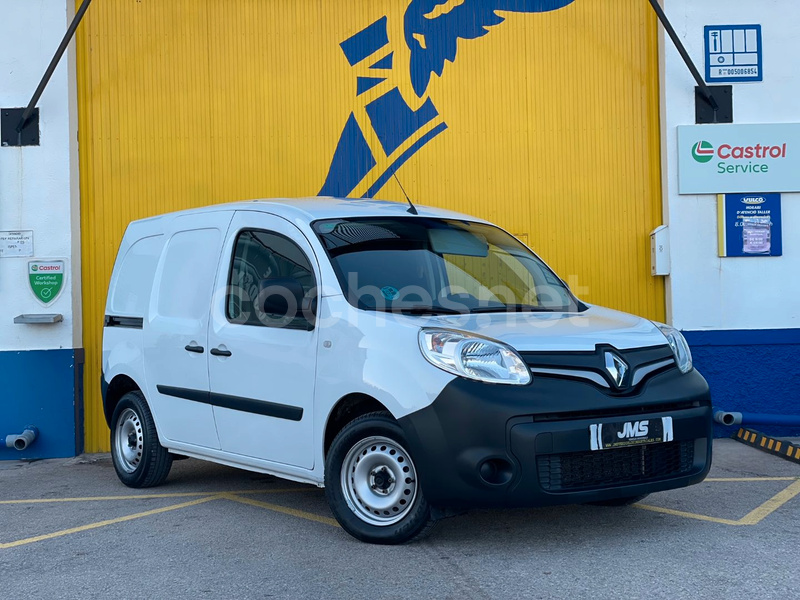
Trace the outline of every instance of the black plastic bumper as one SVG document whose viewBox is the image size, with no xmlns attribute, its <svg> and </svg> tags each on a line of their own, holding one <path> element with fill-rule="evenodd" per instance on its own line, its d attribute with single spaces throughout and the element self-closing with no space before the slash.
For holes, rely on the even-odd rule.
<svg viewBox="0 0 800 600">
<path fill-rule="evenodd" d="M 712 418 L 710 394 L 706 381 L 696 370 L 684 375 L 674 368 L 650 378 L 635 394 L 623 396 L 610 394 L 589 383 L 550 377 L 536 377 L 532 384 L 523 387 L 485 384 L 460 378 L 453 380 L 430 406 L 400 419 L 416 464 L 424 494 L 432 505 L 439 507 L 537 506 L 587 502 L 633 496 L 685 486 L 702 481 L 711 466 Z M 592 451 L 589 444 L 591 424 L 654 419 L 672 417 L 674 441 L 624 448 Z"/>
</svg>

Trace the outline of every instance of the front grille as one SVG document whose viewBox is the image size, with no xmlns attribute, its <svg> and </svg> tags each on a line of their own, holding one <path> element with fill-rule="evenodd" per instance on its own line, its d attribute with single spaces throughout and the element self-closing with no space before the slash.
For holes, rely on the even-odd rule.
<svg viewBox="0 0 800 600">
<path fill-rule="evenodd" d="M 606 450 L 547 455 L 537 456 L 537 466 L 540 485 L 545 490 L 551 492 L 578 491 L 612 487 L 659 480 L 686 474 L 693 470 L 694 454 L 694 440 L 682 441 Z"/>
<path fill-rule="evenodd" d="M 605 393 L 614 396 L 625 396 L 633 394 L 642 387 L 645 382 L 656 375 L 674 367 L 674 358 L 671 348 L 667 345 L 619 350 L 608 344 L 598 344 L 592 351 L 568 351 L 520 352 L 521 356 L 536 377 L 567 379 L 573 379 L 593 385 Z M 623 359 L 628 368 L 621 386 L 614 382 L 606 366 L 606 356 L 609 352 Z"/>
</svg>

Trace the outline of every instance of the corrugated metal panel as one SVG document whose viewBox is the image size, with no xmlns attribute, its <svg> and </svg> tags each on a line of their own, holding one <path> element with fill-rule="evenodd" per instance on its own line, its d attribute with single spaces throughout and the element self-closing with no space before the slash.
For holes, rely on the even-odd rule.
<svg viewBox="0 0 800 600">
<path fill-rule="evenodd" d="M 106 0 L 93 4 L 78 34 L 79 109 L 83 247 L 83 287 L 86 358 L 86 447 L 89 452 L 108 448 L 98 389 L 103 312 L 106 289 L 119 241 L 129 220 L 168 211 L 238 199 L 317 194 L 325 182 L 345 123 L 352 112 L 375 166 L 345 185 L 346 176 L 333 172 L 330 181 L 357 196 L 378 187 L 377 197 L 403 199 L 395 180 L 380 184 L 399 163 L 398 177 L 415 201 L 471 213 L 497 222 L 525 240 L 565 277 L 585 300 L 663 320 L 665 312 L 663 282 L 649 275 L 649 232 L 661 221 L 657 46 L 655 20 L 647 3 L 639 0 L 580 1 L 548 14 L 501 13 L 507 19 L 478 39 L 458 39 L 457 54 L 417 97 L 408 65 L 422 54 L 412 55 L 404 39 L 404 15 L 409 2 L 274 0 Z M 401 118 L 382 126 L 366 104 L 378 106 L 395 86 L 412 112 L 430 99 L 437 114 L 405 138 Z M 387 40 L 375 43 L 368 57 L 352 66 L 340 44 L 374 23 L 378 39 L 385 16 Z M 426 50 L 441 51 L 457 29 L 457 23 L 421 38 Z M 450 1 L 422 24 L 486 4 Z M 358 96 L 355 78 L 386 79 Z M 343 165 L 360 164 L 350 146 Z"/>
</svg>

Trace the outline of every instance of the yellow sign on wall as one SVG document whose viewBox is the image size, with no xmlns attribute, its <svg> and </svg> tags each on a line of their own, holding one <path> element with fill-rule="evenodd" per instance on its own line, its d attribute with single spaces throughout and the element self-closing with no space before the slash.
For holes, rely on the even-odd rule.
<svg viewBox="0 0 800 600">
<path fill-rule="evenodd" d="M 98 387 L 105 294 L 118 245 L 128 221 L 169 211 L 240 199 L 327 194 L 404 200 L 395 176 L 415 202 L 461 211 L 494 221 L 518 236 L 550 263 L 584 300 L 663 320 L 663 282 L 650 276 L 648 233 L 661 222 L 656 22 L 648 3 L 637 0 L 339 0 L 335 2 L 260 0 L 107 0 L 92 5 L 78 33 L 78 54 L 84 340 L 86 351 L 86 451 L 107 450 L 108 443 Z"/>
</svg>

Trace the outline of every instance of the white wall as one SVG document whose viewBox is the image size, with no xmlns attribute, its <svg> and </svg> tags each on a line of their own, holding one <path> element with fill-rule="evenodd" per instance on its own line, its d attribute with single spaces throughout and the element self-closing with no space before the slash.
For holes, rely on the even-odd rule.
<svg viewBox="0 0 800 600">
<path fill-rule="evenodd" d="M 45 308 L 36 301 L 28 286 L 27 264 L 30 258 L 0 258 L 0 351 L 81 347 L 80 302 L 80 256 L 77 143 L 77 115 L 74 43 L 62 59 L 39 102 L 41 146 L 35 147 L 0 147 L 0 231 L 26 229 L 34 231 L 34 259 L 62 258 L 68 261 L 65 289 L 56 301 Z M 23 107 L 27 104 L 65 32 L 74 12 L 74 3 L 69 0 L 3 0 L 0 6 L 4 23 L 3 34 L 0 38 L 0 107 Z M 65 321 L 54 325 L 22 325 L 13 323 L 14 316 L 25 313 L 62 313 Z"/>
<path fill-rule="evenodd" d="M 669 318 L 680 330 L 800 328 L 800 202 L 800 194 L 784 194 L 782 200 L 783 257 L 721 258 L 717 256 L 717 220 L 716 195 L 678 195 L 678 176 L 677 126 L 695 124 L 694 101 L 695 82 L 670 39 L 662 29 L 662 144 L 664 151 L 664 218 L 670 229 L 671 255 L 671 275 L 667 279 L 667 301 Z M 704 25 L 762 24 L 764 82 L 733 84 L 734 124 L 800 122 L 800 71 L 795 64 L 800 52 L 800 37 L 797 33 L 800 9 L 794 0 L 664 0 L 665 11 L 699 70 L 704 73 Z"/>
</svg>

